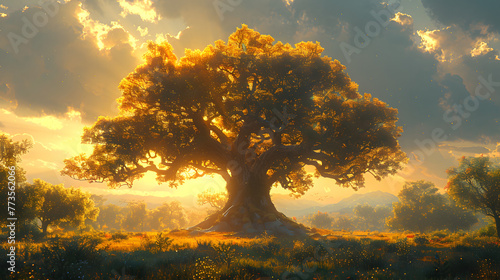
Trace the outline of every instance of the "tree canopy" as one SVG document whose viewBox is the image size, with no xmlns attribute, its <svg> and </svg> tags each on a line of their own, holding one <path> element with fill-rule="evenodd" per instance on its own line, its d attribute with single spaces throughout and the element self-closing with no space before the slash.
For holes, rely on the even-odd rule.
<svg viewBox="0 0 500 280">
<path fill-rule="evenodd" d="M 271 186 L 281 186 L 297 196 L 304 194 L 312 185 L 313 174 L 306 169 L 307 165 L 315 170 L 314 175 L 333 179 L 340 185 L 356 189 L 364 185 L 364 174 L 369 173 L 378 179 L 396 172 L 406 160 L 397 140 L 403 130 L 396 126 L 397 111 L 369 94 L 359 95 L 357 86 L 344 71 L 345 67 L 338 61 L 322 55 L 323 49 L 319 43 L 302 42 L 293 46 L 276 41 L 269 35 L 263 35 L 243 25 L 224 42 L 220 40 L 202 50 L 186 50 L 184 57 L 177 59 L 170 44 L 149 42 L 143 62 L 119 84 L 123 96 L 119 98 L 120 114 L 115 117 L 102 117 L 92 126 L 85 129 L 82 141 L 94 145 L 93 154 L 66 159 L 62 173 L 78 179 L 106 182 L 112 187 L 131 185 L 148 171 L 156 173 L 158 183 L 168 182 L 175 188 L 186 180 L 210 174 L 220 175 L 227 181 L 228 199 L 224 211 L 243 198 L 245 204 L 274 211 L 269 194 Z"/>
<path fill-rule="evenodd" d="M 455 168 L 451 168 L 447 170 L 448 176 L 448 181 L 447 188 L 449 195 L 461 205 L 482 212 L 486 215 L 495 219 L 498 235 L 500 238 L 500 160 L 497 158 L 481 157 L 462 157 L 459 161 L 459 166 Z"/>
<path fill-rule="evenodd" d="M 76 188 L 64 188 L 62 184 L 58 185 L 53 185 L 44 181 L 36 178 L 33 183 L 26 187 L 29 192 L 34 193 L 36 198 L 33 208 L 34 214 L 41 222 L 42 233 L 46 233 L 49 226 L 61 225 L 74 227 L 83 225 L 86 219 L 96 220 L 99 210 L 95 207 L 92 199 L 90 193 L 84 192 Z"/>
<path fill-rule="evenodd" d="M 467 229 L 477 222 L 477 218 L 472 213 L 468 212 L 457 206 L 444 195 L 439 193 L 438 190 L 432 182 L 420 180 L 421 181 L 407 182 L 399 194 L 400 202 L 394 203 L 393 208 L 394 217 L 389 219 L 387 223 L 390 228 L 398 230 L 409 230 L 423 232 L 434 230 L 448 229 L 452 230 Z"/>
<path fill-rule="evenodd" d="M 21 156 L 29 151 L 32 145 L 27 139 L 19 142 L 13 141 L 11 137 L 0 132 L 0 208 L 5 210 L 0 212 L 0 224 L 6 223 L 7 213 L 7 205 L 8 201 L 7 196 L 14 190 L 17 195 L 14 201 L 9 200 L 17 205 L 16 210 L 16 217 L 21 221 L 23 221 L 30 216 L 29 210 L 26 206 L 31 202 L 24 200 L 29 198 L 22 191 L 20 187 L 26 182 L 25 172 L 19 164 L 21 161 Z M 14 180 L 9 180 L 10 174 L 14 174 Z M 18 200 L 21 198 L 22 202 Z"/>
</svg>

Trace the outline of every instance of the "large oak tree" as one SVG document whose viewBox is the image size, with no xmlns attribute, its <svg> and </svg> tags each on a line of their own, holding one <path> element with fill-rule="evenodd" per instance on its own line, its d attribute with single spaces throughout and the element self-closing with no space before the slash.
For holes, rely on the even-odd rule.
<svg viewBox="0 0 500 280">
<path fill-rule="evenodd" d="M 406 158 L 397 141 L 403 129 L 396 126 L 398 111 L 368 94 L 359 95 L 357 86 L 344 71 L 345 67 L 338 61 L 322 55 L 323 48 L 318 43 L 302 42 L 293 46 L 274 41 L 271 36 L 262 35 L 244 25 L 224 42 L 220 40 L 202 50 L 186 50 L 184 57 L 177 59 L 168 43 L 149 43 L 144 64 L 139 66 L 121 82 L 120 115 L 115 117 L 102 117 L 91 127 L 84 129 L 83 142 L 95 145 L 92 155 L 81 155 L 65 161 L 66 165 L 62 173 L 78 179 L 106 182 L 111 186 L 130 185 L 149 171 L 156 173 L 158 182 L 168 182 L 174 188 L 186 180 L 213 174 L 220 175 L 227 183 L 228 201 L 222 209 L 197 226 L 203 228 L 241 230 L 251 231 L 264 229 L 289 232 L 298 226 L 276 210 L 270 198 L 270 191 L 273 186 L 281 186 L 297 196 L 304 194 L 313 184 L 311 173 L 335 180 L 340 186 L 358 188 L 364 186 L 364 174 L 369 173 L 378 179 L 397 171 Z"/>
</svg>

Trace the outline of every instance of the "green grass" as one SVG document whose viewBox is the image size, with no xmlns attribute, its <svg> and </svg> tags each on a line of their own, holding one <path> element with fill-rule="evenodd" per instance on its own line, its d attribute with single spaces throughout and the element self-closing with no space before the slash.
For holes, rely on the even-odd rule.
<svg viewBox="0 0 500 280">
<path fill-rule="evenodd" d="M 49 237 L 36 241 L 20 242 L 17 264 L 17 279 L 235 279 L 328 279 L 396 279 L 500 279 L 500 242 L 498 238 L 476 234 L 440 232 L 425 234 L 402 233 L 338 232 L 317 230 L 324 237 L 295 239 L 266 236 L 255 238 L 243 238 L 217 233 L 194 237 L 182 231 L 171 234 L 163 233 L 114 233 L 95 232 L 91 234 L 77 235 L 65 232 L 62 237 Z M 8 244 L 4 243 L 1 248 L 2 254 L 7 252 Z"/>
</svg>

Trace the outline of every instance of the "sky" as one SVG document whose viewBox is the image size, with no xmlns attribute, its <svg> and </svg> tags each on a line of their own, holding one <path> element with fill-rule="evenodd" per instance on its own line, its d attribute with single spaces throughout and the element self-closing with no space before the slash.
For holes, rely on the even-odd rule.
<svg viewBox="0 0 500 280">
<path fill-rule="evenodd" d="M 321 42 L 325 55 L 338 60 L 347 67 L 346 71 L 359 86 L 360 93 L 369 93 L 399 110 L 399 124 L 405 130 L 399 141 L 410 160 L 404 170 L 379 182 L 367 175 L 367 185 L 357 193 L 381 190 L 397 195 L 406 181 L 423 180 L 433 181 L 440 190 L 446 185 L 446 169 L 457 165 L 457 159 L 463 156 L 500 156 L 500 18 L 495 14 L 500 8 L 498 0 L 406 0 L 385 2 L 368 0 L 157 0 L 61 0 L 57 1 L 3 0 L 0 6 L 0 131 L 9 135 L 15 140 L 30 139 L 34 144 L 29 153 L 23 156 L 21 164 L 27 172 L 28 180 L 40 178 L 54 184 L 79 187 L 96 194 L 126 194 L 158 196 L 171 198 L 193 196 L 207 189 L 224 191 L 224 181 L 220 178 L 202 178 L 187 182 L 177 189 L 157 184 L 152 174 L 135 183 L 133 188 L 108 189 L 107 185 L 74 180 L 59 175 L 64 159 L 92 151 L 92 147 L 80 144 L 83 127 L 92 125 L 99 116 L 115 116 L 118 112 L 116 99 L 120 96 L 118 83 L 140 63 L 148 41 L 169 41 L 178 57 L 183 56 L 185 49 L 201 49 L 219 39 L 227 41 L 228 36 L 243 24 L 285 43 L 294 44 L 303 41 Z M 320 204 L 336 202 L 357 192 L 337 186 L 333 180 L 320 178 L 302 199 L 316 200 Z M 287 194 L 285 190 L 273 189 L 273 194 Z"/>
</svg>

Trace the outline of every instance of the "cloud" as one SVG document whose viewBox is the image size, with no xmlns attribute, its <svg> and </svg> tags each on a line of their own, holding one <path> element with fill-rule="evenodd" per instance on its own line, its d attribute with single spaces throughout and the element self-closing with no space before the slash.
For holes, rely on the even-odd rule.
<svg viewBox="0 0 500 280">
<path fill-rule="evenodd" d="M 485 153 L 486 156 L 493 157 L 500 157 L 500 143 L 497 143 L 495 148 L 491 149 L 489 149 L 488 153 Z"/>
<path fill-rule="evenodd" d="M 500 2 L 496 0 L 484 0 L 479 2 L 464 0 L 442 0 L 438 1 L 432 0 L 422 0 L 422 4 L 427 10 L 431 17 L 436 20 L 447 26 L 453 25 L 457 25 L 467 30 L 471 25 L 480 24 L 487 25 L 491 31 L 499 33 L 500 31 L 500 22 L 498 19 L 498 12 L 500 9 Z"/>
<path fill-rule="evenodd" d="M 286 3 L 282 1 L 268 1 L 264 0 L 246 1 L 236 1 L 218 0 L 214 1 L 194 0 L 186 0 L 182 1 L 170 0 L 153 2 L 153 6 L 161 17 L 173 19 L 177 18 L 183 21 L 185 26 L 190 28 L 184 30 L 178 40 L 170 36 L 169 41 L 173 46 L 175 53 L 179 56 L 183 56 L 185 48 L 196 49 L 203 49 L 208 45 L 219 39 L 227 40 L 228 36 L 244 23 L 262 33 L 271 35 L 278 40 L 283 40 L 292 43 L 289 39 L 293 37 L 296 23 L 292 20 L 291 12 L 287 7 Z"/>
<path fill-rule="evenodd" d="M 24 120 L 40 125 L 47 128 L 51 130 L 61 130 L 63 127 L 62 122 L 57 118 L 53 116 L 45 116 L 41 117 L 32 117 L 24 118 Z"/>
<path fill-rule="evenodd" d="M 118 0 L 119 5 L 123 8 L 123 11 L 119 14 L 124 17 L 128 15 L 138 15 L 144 21 L 155 23 L 160 19 L 155 10 L 152 6 L 152 0 L 133 0 L 132 2 L 127 0 Z"/>
<path fill-rule="evenodd" d="M 26 42 L 18 46 L 19 52 L 15 52 L 7 35 L 13 33 L 23 36 L 23 26 L 37 14 L 43 11 L 40 7 L 30 7 L 23 12 L 17 11 L 4 18 L 0 18 L 2 29 L 0 33 L 0 97 L 14 102 L 9 105 L 4 103 L 3 108 L 7 106 L 15 111 L 18 115 L 28 117 L 47 115 L 63 116 L 70 107 L 80 111 L 85 122 L 92 122 L 101 114 L 109 115 L 117 112 L 115 99 L 120 95 L 117 87 L 121 79 L 131 72 L 138 63 L 138 59 L 133 54 L 134 50 L 128 33 L 117 24 L 110 26 L 95 21 L 85 16 L 86 11 L 82 9 L 76 0 L 60 5 L 57 13 L 48 19 L 47 24 L 38 28 L 36 34 Z"/>
<path fill-rule="evenodd" d="M 403 26 L 409 26 L 412 30 L 414 21 L 411 15 L 399 12 L 397 13 L 396 13 L 394 18 L 391 20 L 398 23 Z"/>
<path fill-rule="evenodd" d="M 433 53 L 440 62 L 453 62 L 453 60 L 460 59 L 466 56 L 471 56 L 473 57 L 486 54 L 494 50 L 488 46 L 488 42 L 496 41 L 495 35 L 491 33 L 487 33 L 482 35 L 474 34 L 477 28 L 472 28 L 465 30 L 457 25 L 453 25 L 442 29 L 434 30 L 418 30 L 417 33 L 420 37 L 421 41 L 420 47 L 426 52 Z"/>
</svg>

